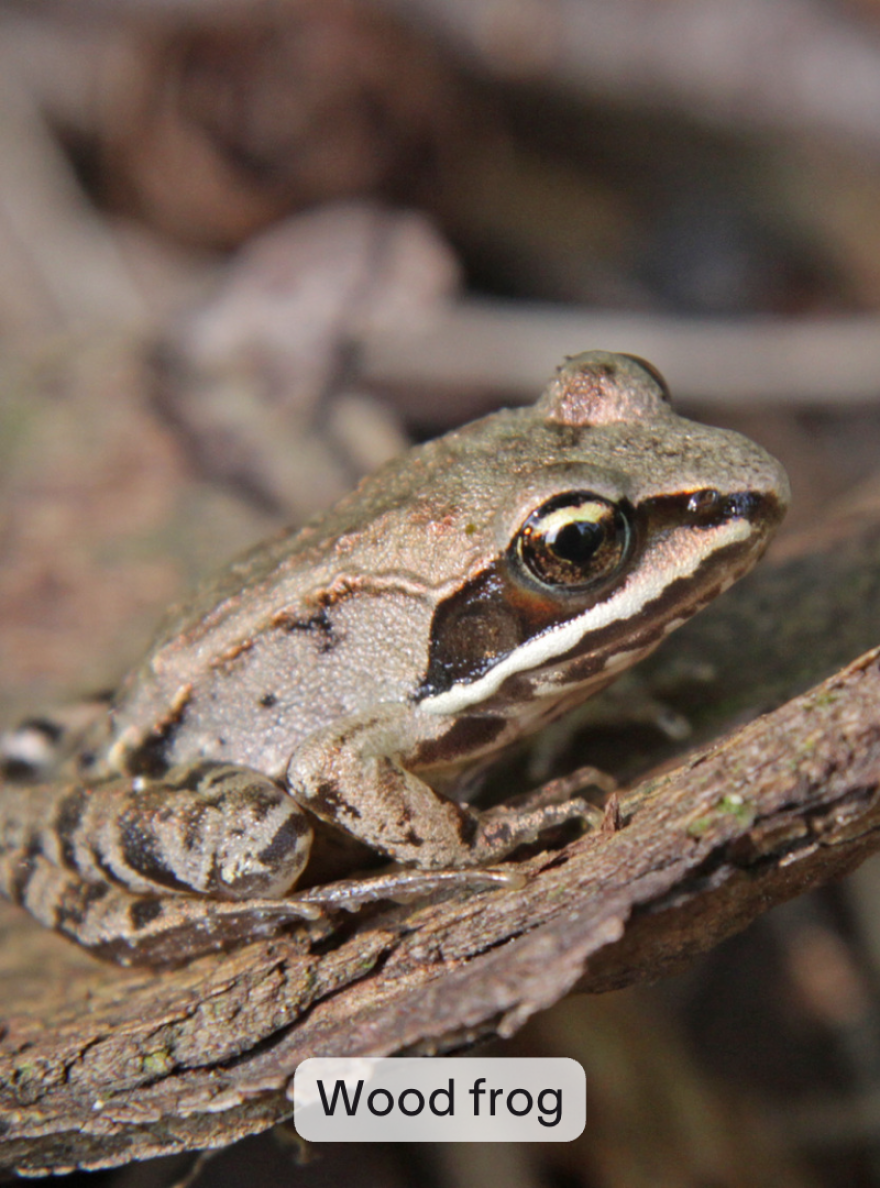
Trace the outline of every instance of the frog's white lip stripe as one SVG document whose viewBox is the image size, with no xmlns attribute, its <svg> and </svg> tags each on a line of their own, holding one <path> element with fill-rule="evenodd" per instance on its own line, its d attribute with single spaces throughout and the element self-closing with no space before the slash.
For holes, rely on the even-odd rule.
<svg viewBox="0 0 880 1188">
<path fill-rule="evenodd" d="M 516 673 L 540 668 L 575 647 L 586 633 L 617 623 L 623 623 L 639 614 L 644 607 L 660 596 L 671 581 L 692 576 L 711 554 L 729 545 L 748 539 L 755 530 L 746 519 L 737 519 L 705 532 L 706 548 L 691 551 L 688 563 L 683 566 L 680 555 L 673 560 L 680 532 L 674 532 L 656 547 L 660 554 L 651 568 L 653 576 L 634 574 L 612 597 L 578 616 L 527 641 L 472 683 L 458 682 L 449 689 L 426 698 L 420 704 L 420 709 L 433 714 L 455 714 L 484 702 L 496 693 L 505 680 Z M 694 532 L 686 530 L 687 539 L 692 542 Z M 663 553 L 670 554 L 664 564 Z"/>
</svg>

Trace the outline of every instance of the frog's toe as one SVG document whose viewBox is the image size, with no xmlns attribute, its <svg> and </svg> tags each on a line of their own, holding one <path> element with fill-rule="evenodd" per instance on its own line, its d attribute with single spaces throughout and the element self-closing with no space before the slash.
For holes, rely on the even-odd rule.
<svg viewBox="0 0 880 1188">
<path fill-rule="evenodd" d="M 525 876 L 515 869 L 471 867 L 464 869 L 455 868 L 426 871 L 410 869 L 395 869 L 367 878 L 341 880 L 325 886 L 311 888 L 292 897 L 292 901 L 304 904 L 312 904 L 327 909 L 343 909 L 354 912 L 367 904 L 384 900 L 405 903 L 464 890 L 478 892 L 494 889 L 520 889 L 525 883 Z"/>
</svg>

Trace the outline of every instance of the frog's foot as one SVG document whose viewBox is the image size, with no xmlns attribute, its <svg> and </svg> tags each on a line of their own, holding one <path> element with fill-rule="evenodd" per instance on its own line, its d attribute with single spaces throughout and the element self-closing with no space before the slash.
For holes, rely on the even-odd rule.
<svg viewBox="0 0 880 1188">
<path fill-rule="evenodd" d="M 509 854 L 519 846 L 537 841 L 547 831 L 572 821 L 579 821 L 585 828 L 599 829 L 604 819 L 604 811 L 582 799 L 576 798 L 560 804 L 551 803 L 529 808 L 501 805 L 478 814 L 478 831 L 472 843 L 473 854 L 481 856 L 484 861 L 494 861 Z"/>
<path fill-rule="evenodd" d="M 292 896 L 289 902 L 331 910 L 344 909 L 353 912 L 365 905 L 382 900 L 404 903 L 465 891 L 480 892 L 495 889 L 520 890 L 525 884 L 525 876 L 520 871 L 485 868 L 469 868 L 426 871 L 414 869 L 398 869 L 363 878 L 339 880 L 331 884 L 312 888 Z"/>
</svg>

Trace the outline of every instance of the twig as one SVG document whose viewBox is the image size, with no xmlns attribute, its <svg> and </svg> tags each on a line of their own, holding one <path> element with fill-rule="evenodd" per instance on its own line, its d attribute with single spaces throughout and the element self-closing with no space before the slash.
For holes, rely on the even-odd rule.
<svg viewBox="0 0 880 1188">
<path fill-rule="evenodd" d="M 677 398 L 705 403 L 828 405 L 877 400 L 880 395 L 880 322 L 872 316 L 721 320 L 604 312 L 567 306 L 529 306 L 516 302 L 466 300 L 442 309 L 419 330 L 408 327 L 405 334 L 377 334 L 361 342 L 363 378 L 396 390 L 401 404 L 428 387 L 443 391 L 449 398 L 449 416 L 469 410 L 488 393 L 531 402 L 563 356 L 594 348 L 625 351 L 647 357 L 661 369 Z"/>
</svg>

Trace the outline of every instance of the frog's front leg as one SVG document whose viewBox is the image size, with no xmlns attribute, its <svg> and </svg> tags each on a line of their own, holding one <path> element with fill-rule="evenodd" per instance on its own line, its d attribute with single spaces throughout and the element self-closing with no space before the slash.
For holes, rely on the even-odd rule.
<svg viewBox="0 0 880 1188">
<path fill-rule="evenodd" d="M 499 861 L 521 845 L 535 840 L 550 828 L 572 820 L 594 823 L 602 814 L 581 798 L 535 808 L 503 806 L 482 812 L 447 799 L 407 767 L 409 762 L 416 762 L 426 740 L 435 745 L 449 727 L 405 707 L 389 706 L 370 714 L 352 718 L 311 736 L 294 753 L 288 769 L 288 786 L 293 797 L 310 812 L 398 862 L 425 871 L 472 868 Z"/>
<path fill-rule="evenodd" d="M 316 907 L 280 899 L 294 883 L 307 862 L 313 832 L 302 811 L 276 783 L 246 768 L 205 763 L 173 769 L 160 781 L 121 777 L 90 784 L 21 786 L 0 784 L 0 890 L 43 922 L 88 946 L 123 960 L 176 961 L 234 941 L 272 933 L 290 919 L 316 918 Z"/>
</svg>

